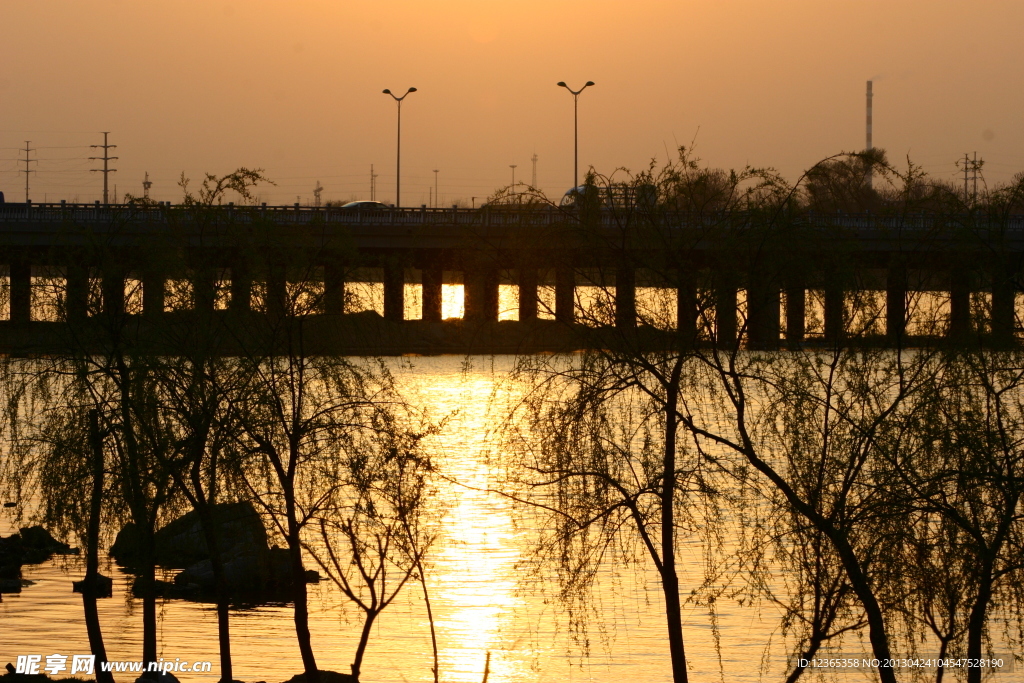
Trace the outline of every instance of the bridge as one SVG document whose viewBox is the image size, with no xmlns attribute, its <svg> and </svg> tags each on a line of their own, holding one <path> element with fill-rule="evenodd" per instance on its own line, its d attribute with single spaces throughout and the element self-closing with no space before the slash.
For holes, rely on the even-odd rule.
<svg viewBox="0 0 1024 683">
<path fill-rule="evenodd" d="M 1016 303 L 1024 244 L 1024 217 L 977 215 L 725 214 L 685 215 L 625 206 L 621 210 L 518 206 L 459 209 L 408 208 L 353 212 L 335 207 L 70 204 L 7 204 L 0 208 L 0 274 L 6 277 L 6 303 L 0 297 L 0 353 L 52 353 L 68 335 L 115 319 L 144 336 L 157 337 L 207 311 L 235 327 L 294 313 L 296 292 L 306 283 L 308 308 L 301 312 L 310 336 L 324 352 L 373 353 L 507 352 L 569 349 L 612 342 L 615 334 L 646 334 L 651 344 L 678 343 L 678 339 L 729 346 L 773 347 L 780 344 L 831 343 L 920 344 L 979 335 L 996 343 L 1011 343 L 1017 334 Z M 943 323 L 918 338 L 907 334 L 915 291 L 941 298 Z M 358 313 L 346 305 L 346 284 L 369 281 L 383 285 L 383 307 L 379 316 Z M 644 286 L 671 293 L 676 302 L 670 320 L 651 321 L 638 310 L 638 289 Z M 885 293 L 874 326 L 853 330 L 857 293 Z M 464 319 L 442 322 L 442 290 L 445 283 L 463 284 Z M 607 294 L 612 310 L 594 320 L 580 307 L 580 292 L 588 287 Z M 499 290 L 503 284 L 518 292 L 517 310 L 499 317 Z M 188 282 L 189 302 L 170 301 L 168 283 Z M 420 310 L 411 316 L 405 299 L 410 287 L 419 287 Z M 815 338 L 807 325 L 819 307 L 823 323 Z M 542 305 L 542 287 L 555 291 L 549 306 Z"/>
</svg>

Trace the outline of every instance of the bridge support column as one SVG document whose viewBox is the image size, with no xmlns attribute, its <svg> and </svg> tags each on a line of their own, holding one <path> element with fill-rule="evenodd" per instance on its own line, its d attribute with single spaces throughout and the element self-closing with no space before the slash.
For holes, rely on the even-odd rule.
<svg viewBox="0 0 1024 683">
<path fill-rule="evenodd" d="M 950 312 L 949 327 L 947 333 L 947 337 L 960 341 L 965 340 L 969 335 L 971 330 L 970 309 L 970 281 L 968 273 L 959 268 L 950 271 Z"/>
<path fill-rule="evenodd" d="M 23 260 L 10 263 L 10 322 L 25 323 L 31 321 L 31 265 Z"/>
<path fill-rule="evenodd" d="M 342 268 L 337 263 L 329 263 L 324 266 L 324 313 L 328 315 L 340 315 L 344 313 L 345 280 Z"/>
<path fill-rule="evenodd" d="M 555 281 L 555 317 L 559 322 L 572 323 L 575 319 L 575 273 L 571 267 L 556 267 Z"/>
<path fill-rule="evenodd" d="M 804 341 L 806 332 L 806 291 L 802 284 L 792 283 L 786 288 L 786 304 L 785 308 L 786 322 L 786 339 L 789 346 L 799 345 Z"/>
<path fill-rule="evenodd" d="M 519 321 L 529 321 L 536 320 L 538 315 L 538 273 L 535 267 L 519 268 L 518 273 Z"/>
<path fill-rule="evenodd" d="M 634 268 L 627 266 L 617 268 L 615 283 L 615 325 L 621 329 L 631 329 L 636 327 L 637 323 L 636 294 L 636 274 Z"/>
<path fill-rule="evenodd" d="M 907 316 L 907 278 L 906 269 L 901 266 L 891 266 L 887 272 L 886 293 L 886 336 L 889 343 L 900 347 L 906 332 Z"/>
<path fill-rule="evenodd" d="M 239 313 L 252 311 L 252 274 L 247 264 L 243 261 L 236 261 L 231 270 L 230 298 L 229 307 L 232 312 Z"/>
<path fill-rule="evenodd" d="M 495 269 L 477 266 L 466 270 L 464 274 L 464 308 L 466 320 L 494 322 L 498 320 L 498 293 L 499 283 L 498 274 Z"/>
<path fill-rule="evenodd" d="M 721 348 L 733 348 L 737 342 L 737 286 L 732 276 L 726 273 L 718 273 L 715 291 L 716 344 Z"/>
<path fill-rule="evenodd" d="M 271 263 L 267 275 L 265 312 L 273 318 L 283 317 L 287 312 L 287 289 L 286 268 L 283 263 Z"/>
<path fill-rule="evenodd" d="M 436 267 L 422 269 L 422 309 L 421 316 L 424 321 L 439 322 L 443 319 L 443 269 Z"/>
<path fill-rule="evenodd" d="M 111 267 L 102 271 L 102 297 L 103 313 L 111 316 L 125 314 L 125 276 L 123 271 Z"/>
<path fill-rule="evenodd" d="M 1005 270 L 999 269 L 993 279 L 991 308 L 992 312 L 991 328 L 994 342 L 1008 344 L 1013 340 L 1015 331 L 1015 287 Z"/>
<path fill-rule="evenodd" d="M 159 316 L 164 313 L 165 303 L 165 279 L 163 273 L 154 270 L 150 270 L 142 273 L 143 316 L 154 317 Z"/>
<path fill-rule="evenodd" d="M 753 273 L 748 284 L 747 295 L 748 331 L 750 345 L 754 348 L 775 348 L 779 344 L 780 292 L 763 273 Z"/>
<path fill-rule="evenodd" d="M 681 341 L 685 346 L 695 345 L 698 335 L 699 314 L 697 304 L 697 290 L 694 279 L 690 273 L 680 270 L 678 275 L 677 294 L 677 330 Z"/>
<path fill-rule="evenodd" d="M 67 320 L 73 322 L 82 322 L 88 315 L 88 299 L 89 289 L 88 268 L 79 264 L 68 265 L 66 272 L 66 284 L 65 315 Z M 149 292 L 148 284 L 144 282 L 143 287 L 144 296 Z"/>
<path fill-rule="evenodd" d="M 198 312 L 213 312 L 215 305 L 215 291 L 214 274 L 213 270 L 207 267 L 195 268 L 194 277 L 194 292 L 195 310 Z"/>
<path fill-rule="evenodd" d="M 824 338 L 831 343 L 838 343 L 844 336 L 844 307 L 845 291 L 841 286 L 834 284 L 828 284 L 825 289 L 824 298 Z"/>
<path fill-rule="evenodd" d="M 404 318 L 404 291 L 405 279 L 403 266 L 396 264 L 386 264 L 384 268 L 384 318 L 396 322 L 402 322 Z"/>
</svg>

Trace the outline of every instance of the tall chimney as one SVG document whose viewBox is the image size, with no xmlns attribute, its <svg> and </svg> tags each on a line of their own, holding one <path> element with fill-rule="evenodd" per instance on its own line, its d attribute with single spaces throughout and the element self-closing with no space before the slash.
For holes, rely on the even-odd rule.
<svg viewBox="0 0 1024 683">
<path fill-rule="evenodd" d="M 866 100 L 866 151 L 873 150 L 872 131 L 872 100 L 873 96 L 872 81 L 868 79 L 867 83 Z M 873 188 L 873 168 L 869 167 L 866 180 L 868 188 Z"/>
<path fill-rule="evenodd" d="M 872 136 L 872 80 L 867 80 L 866 105 L 866 150 L 873 149 Z"/>
</svg>

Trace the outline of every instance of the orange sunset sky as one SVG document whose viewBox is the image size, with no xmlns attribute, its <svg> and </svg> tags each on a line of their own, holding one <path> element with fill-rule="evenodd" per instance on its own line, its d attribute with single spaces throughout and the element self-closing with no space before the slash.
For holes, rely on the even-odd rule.
<svg viewBox="0 0 1024 683">
<path fill-rule="evenodd" d="M 0 0 L 0 188 L 11 202 L 24 200 L 23 146 L 32 141 L 31 200 L 97 200 L 103 186 L 89 145 L 103 141 L 98 131 L 112 131 L 118 192 L 141 194 L 143 174 L 149 172 L 155 200 L 180 198 L 177 177 L 228 172 L 239 166 L 261 167 L 278 185 L 261 190 L 261 200 L 273 203 L 309 202 L 318 180 L 325 199 L 369 198 L 370 164 L 379 173 L 377 199 L 394 200 L 396 104 L 380 91 L 419 88 L 403 104 L 402 204 L 425 204 L 437 170 L 442 204 L 475 196 L 477 204 L 512 178 L 530 182 L 532 154 L 537 153 L 538 186 L 560 196 L 572 183 L 572 97 L 555 82 L 597 82 L 580 97 L 580 166 L 608 172 L 617 167 L 639 168 L 696 138 L 698 155 L 715 167 L 774 166 L 791 179 L 823 156 L 864 146 L 865 80 L 874 78 L 874 142 L 898 162 L 909 156 L 936 177 L 955 178 L 957 157 L 978 151 L 988 184 L 1005 182 L 1024 167 L 1022 32 L 1024 3 L 1019 0 L 773 0 L 617 0 L 375 0 Z"/>
</svg>

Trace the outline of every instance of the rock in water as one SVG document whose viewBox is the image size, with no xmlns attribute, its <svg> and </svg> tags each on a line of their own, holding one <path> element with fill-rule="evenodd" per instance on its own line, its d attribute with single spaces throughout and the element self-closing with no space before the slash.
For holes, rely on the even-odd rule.
<svg viewBox="0 0 1024 683">
<path fill-rule="evenodd" d="M 112 579 L 101 574 L 97 574 L 95 590 L 95 597 L 100 598 L 105 598 L 112 597 Z M 73 592 L 82 593 L 86 583 L 85 579 L 73 582 Z"/>
</svg>

